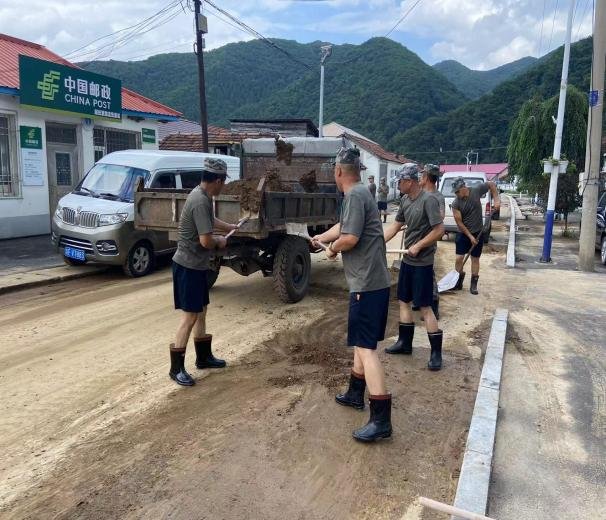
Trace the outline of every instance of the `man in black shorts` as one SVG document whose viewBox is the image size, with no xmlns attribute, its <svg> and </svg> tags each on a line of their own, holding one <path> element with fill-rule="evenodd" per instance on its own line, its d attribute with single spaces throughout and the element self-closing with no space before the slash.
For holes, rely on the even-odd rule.
<svg viewBox="0 0 606 520">
<path fill-rule="evenodd" d="M 479 278 L 480 260 L 484 242 L 483 229 L 483 215 L 481 199 L 490 189 L 493 198 L 495 211 L 500 209 L 500 200 L 496 185 L 492 182 L 481 183 L 471 188 L 467 187 L 463 177 L 459 177 L 453 181 L 452 187 L 456 197 L 452 205 L 453 215 L 459 229 L 456 239 L 456 257 L 455 268 L 459 273 L 459 279 L 454 289 L 462 290 L 465 273 L 463 267 L 464 256 L 471 250 L 471 255 L 472 274 L 470 288 L 471 293 L 477 295 L 478 291 L 477 286 Z"/>
<path fill-rule="evenodd" d="M 445 214 L 445 198 L 442 193 L 436 188 L 440 177 L 440 171 L 439 166 L 432 164 L 426 164 L 422 171 L 422 175 L 420 180 L 420 184 L 424 191 L 435 197 L 438 201 L 442 220 L 444 220 Z M 439 307 L 439 293 L 434 269 L 433 294 L 433 298 L 432 309 L 437 320 L 440 320 Z"/>
<path fill-rule="evenodd" d="M 345 194 L 339 222 L 326 232 L 314 237 L 315 246 L 319 242 L 330 243 L 325 255 L 332 260 L 338 253 L 342 254 L 345 276 L 350 290 L 348 330 L 348 346 L 354 347 L 354 360 L 348 391 L 335 397 L 338 404 L 363 410 L 365 388 L 367 384 L 370 396 L 370 419 L 365 426 L 353 432 L 354 439 L 365 442 L 390 437 L 392 433 L 391 416 L 391 396 L 386 389 L 384 371 L 376 350 L 377 342 L 383 339 L 386 326 L 390 292 L 390 277 L 387 267 L 382 225 L 377 210 L 376 203 L 369 190 L 360 181 L 359 149 L 342 149 L 337 156 L 337 163 L 335 167 L 335 179 L 338 190 Z"/>
<path fill-rule="evenodd" d="M 169 375 L 178 385 L 193 386 L 195 381 L 184 368 L 185 352 L 190 335 L 193 329 L 196 354 L 196 367 L 200 369 L 207 368 L 221 368 L 226 366 L 225 361 L 215 358 L 211 351 L 212 335 L 206 334 L 206 308 L 209 303 L 209 295 L 207 274 L 213 250 L 226 247 L 226 237 L 213 235 L 213 229 L 226 232 L 237 227 L 214 218 L 212 198 L 220 194 L 227 176 L 227 167 L 225 161 L 219 159 L 205 158 L 201 184 L 192 190 L 187 198 L 181 214 L 177 250 L 173 258 L 173 284 L 175 308 L 182 310 L 182 318 L 177 333 L 175 343 L 170 345 L 170 353 L 171 365 Z"/>
<path fill-rule="evenodd" d="M 389 193 L 389 188 L 387 185 L 385 177 L 381 177 L 380 184 L 378 188 L 378 201 L 377 203 L 380 216 L 383 216 L 383 221 L 385 224 L 387 216 L 387 204 Z"/>
<path fill-rule="evenodd" d="M 437 199 L 422 189 L 419 183 L 419 173 L 417 165 L 413 163 L 406 163 L 396 175 L 399 189 L 404 195 L 401 200 L 400 207 L 394 223 L 385 229 L 385 242 L 389 242 L 406 224 L 405 248 L 409 251 L 403 257 L 399 275 L 398 296 L 400 311 L 399 336 L 395 344 L 385 350 L 390 354 L 411 354 L 415 327 L 411 305 L 419 308 L 424 320 L 431 348 L 431 354 L 428 366 L 429 370 L 440 370 L 442 365 L 442 346 L 443 332 L 439 329 L 437 321 L 432 309 L 433 295 L 433 266 L 436 243 L 443 235 L 444 229 Z"/>
</svg>

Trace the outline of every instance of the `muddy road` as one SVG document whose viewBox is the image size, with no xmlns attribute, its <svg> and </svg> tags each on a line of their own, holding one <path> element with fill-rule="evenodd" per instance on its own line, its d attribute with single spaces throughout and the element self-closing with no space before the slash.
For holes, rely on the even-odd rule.
<svg viewBox="0 0 606 520">
<path fill-rule="evenodd" d="M 0 390 L 2 397 L 0 435 L 0 517 L 5 518 L 92 518 L 254 519 L 439 518 L 428 512 L 411 514 L 409 507 L 418 494 L 449 502 L 454 494 L 491 317 L 499 302 L 494 300 L 503 249 L 495 246 L 487 251 L 479 298 L 466 292 L 443 298 L 445 341 L 445 369 L 435 374 L 425 369 L 430 349 L 423 328 L 417 328 L 413 358 L 384 356 L 389 387 L 394 396 L 394 438 L 372 447 L 355 443 L 350 432 L 367 421 L 367 414 L 335 405 L 334 394 L 347 380 L 352 355 L 345 345 L 347 293 L 340 264 L 314 259 L 311 294 L 297 305 L 282 306 L 271 291 L 271 282 L 258 275 L 246 279 L 224 269 L 211 295 L 208 329 L 215 336 L 216 354 L 229 362 L 226 371 L 198 371 L 193 366 L 193 347 L 188 350 L 186 365 L 199 384 L 192 388 L 177 387 L 168 377 L 168 348 L 180 317 L 173 309 L 170 269 L 164 269 L 144 279 L 132 280 L 111 272 L 88 278 L 1 296 L 0 303 Z M 454 243 L 440 244 L 439 273 L 450 270 Z M 393 300 L 388 335 L 397 333 L 397 305 Z"/>
</svg>

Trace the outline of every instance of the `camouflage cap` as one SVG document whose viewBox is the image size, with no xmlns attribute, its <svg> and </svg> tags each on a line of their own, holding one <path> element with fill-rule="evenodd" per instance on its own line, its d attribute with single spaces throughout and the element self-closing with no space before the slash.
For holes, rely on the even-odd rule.
<svg viewBox="0 0 606 520">
<path fill-rule="evenodd" d="M 397 171 L 396 176 L 396 180 L 412 180 L 419 181 L 419 170 L 417 164 L 413 163 L 406 163 Z"/>
<path fill-rule="evenodd" d="M 204 161 L 203 168 L 205 171 L 219 175 L 223 175 L 227 176 L 227 165 L 225 161 L 221 159 L 211 158 L 205 158 Z"/>
<path fill-rule="evenodd" d="M 336 164 L 341 164 L 360 165 L 360 150 L 357 148 L 351 148 L 343 147 L 337 152 L 336 159 Z"/>
<path fill-rule="evenodd" d="M 435 164 L 428 163 L 424 165 L 423 171 L 424 173 L 428 173 L 435 176 L 439 176 L 440 174 L 440 170 L 439 166 Z"/>
<path fill-rule="evenodd" d="M 465 181 L 463 177 L 458 177 L 453 181 L 452 185 L 452 189 L 454 193 L 456 193 L 462 188 L 466 187 L 466 185 Z"/>
</svg>

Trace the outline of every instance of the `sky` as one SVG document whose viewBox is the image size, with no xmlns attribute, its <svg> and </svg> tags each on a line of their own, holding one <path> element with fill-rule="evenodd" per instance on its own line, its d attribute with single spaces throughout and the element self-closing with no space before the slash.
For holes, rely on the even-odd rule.
<svg viewBox="0 0 606 520">
<path fill-rule="evenodd" d="M 231 0 L 212 0 L 215 4 L 266 37 L 290 39 L 304 43 L 317 41 L 360 44 L 372 37 L 386 35 L 415 52 L 427 63 L 432 64 L 447 59 L 454 59 L 473 69 L 487 70 L 526 56 L 541 56 L 564 43 L 567 17 L 571 0 Z M 189 9 L 188 0 L 150 0 L 144 1 L 106 0 L 102 2 L 87 0 L 2 0 L 0 7 L 0 32 L 44 45 L 72 62 L 99 59 L 138 60 L 164 52 L 189 52 L 194 39 L 193 14 Z M 250 40 L 254 38 L 205 2 L 204 11 L 208 18 L 207 50 L 233 42 Z M 572 37 L 574 42 L 591 34 L 593 0 L 577 0 Z M 149 18 L 143 27 L 134 26 Z M 394 29 L 395 24 L 405 15 L 405 19 Z M 102 37 L 120 31 L 111 37 Z"/>
</svg>

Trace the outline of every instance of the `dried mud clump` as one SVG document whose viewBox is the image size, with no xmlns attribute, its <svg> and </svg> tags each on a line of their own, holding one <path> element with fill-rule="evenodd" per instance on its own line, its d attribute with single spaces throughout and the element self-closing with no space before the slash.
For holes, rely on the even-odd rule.
<svg viewBox="0 0 606 520">
<path fill-rule="evenodd" d="M 317 182 L 316 175 L 316 170 L 311 170 L 311 171 L 302 175 L 299 180 L 299 184 L 303 187 L 304 191 L 308 193 L 313 193 L 318 191 L 319 189 Z"/>
<path fill-rule="evenodd" d="M 278 138 L 275 139 L 276 151 L 276 157 L 278 161 L 283 162 L 287 165 L 291 165 L 294 146 L 292 143 L 288 143 Z"/>
<path fill-rule="evenodd" d="M 224 186 L 221 194 L 235 196 L 239 199 L 242 209 L 255 213 L 259 211 L 262 198 L 262 191 L 257 190 L 261 179 L 255 178 L 256 179 L 240 180 L 232 182 Z M 267 172 L 265 176 L 265 191 L 289 192 L 293 190 L 281 181 L 278 170 L 273 169 Z"/>
</svg>

